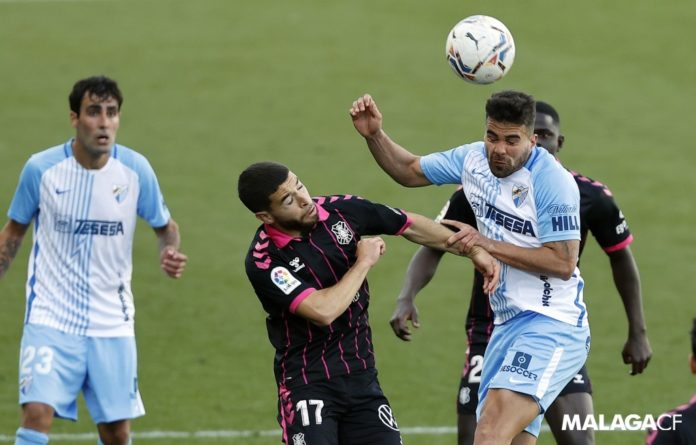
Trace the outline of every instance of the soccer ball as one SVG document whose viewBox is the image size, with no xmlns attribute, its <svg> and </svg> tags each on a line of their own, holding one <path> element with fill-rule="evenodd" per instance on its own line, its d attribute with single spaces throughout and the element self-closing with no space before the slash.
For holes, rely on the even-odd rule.
<svg viewBox="0 0 696 445">
<path fill-rule="evenodd" d="M 474 15 L 466 18 L 457 23 L 449 33 L 446 43 L 446 55 L 448 62 L 455 73 L 465 81 L 477 84 L 490 84 L 505 76 L 512 66 L 515 55 L 515 44 L 511 33 L 503 23 L 493 17 L 481 15 Z"/>
</svg>

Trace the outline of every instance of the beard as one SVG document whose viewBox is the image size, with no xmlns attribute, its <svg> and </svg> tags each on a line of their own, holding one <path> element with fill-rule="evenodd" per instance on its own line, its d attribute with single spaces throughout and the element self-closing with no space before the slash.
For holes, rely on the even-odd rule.
<svg viewBox="0 0 696 445">
<path fill-rule="evenodd" d="M 300 219 L 284 220 L 282 221 L 276 220 L 276 223 L 279 227 L 288 231 L 299 231 L 303 236 L 310 232 L 314 227 L 317 223 L 318 219 L 316 215 L 313 217 L 305 219 Z"/>
</svg>

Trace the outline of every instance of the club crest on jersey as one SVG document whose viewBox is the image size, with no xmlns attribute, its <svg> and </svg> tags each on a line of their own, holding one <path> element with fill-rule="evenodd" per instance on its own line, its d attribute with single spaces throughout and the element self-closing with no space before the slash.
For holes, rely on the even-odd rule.
<svg viewBox="0 0 696 445">
<path fill-rule="evenodd" d="M 122 203 L 124 200 L 126 196 L 128 189 L 128 185 L 118 185 L 114 184 L 112 188 L 112 192 L 114 196 L 114 197 L 118 203 Z"/>
<path fill-rule="evenodd" d="M 271 278 L 273 282 L 284 294 L 288 295 L 301 284 L 286 268 L 282 267 L 275 267 L 271 272 Z"/>
<path fill-rule="evenodd" d="M 518 208 L 523 204 L 526 198 L 528 193 L 529 187 L 517 184 L 512 186 L 512 198 L 515 205 Z"/>
<path fill-rule="evenodd" d="M 350 243 L 353 239 L 353 233 L 344 221 L 340 221 L 336 223 L 330 228 L 335 235 L 339 244 L 346 245 Z"/>
</svg>

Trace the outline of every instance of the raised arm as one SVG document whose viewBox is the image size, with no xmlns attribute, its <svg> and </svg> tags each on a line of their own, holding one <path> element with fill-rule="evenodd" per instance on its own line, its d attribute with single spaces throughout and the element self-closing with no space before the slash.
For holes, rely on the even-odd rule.
<svg viewBox="0 0 696 445">
<path fill-rule="evenodd" d="M 369 271 L 378 261 L 380 256 L 384 254 L 386 246 L 383 240 L 378 237 L 360 239 L 357 246 L 356 261 L 352 266 L 335 285 L 311 293 L 297 307 L 296 314 L 309 320 L 313 323 L 320 326 L 328 326 L 337 318 L 345 312 L 362 285 Z"/>
<path fill-rule="evenodd" d="M 178 225 L 172 218 L 168 222 L 165 226 L 154 229 L 159 241 L 160 259 L 160 266 L 167 275 L 172 278 L 177 278 L 181 277 L 186 265 L 188 258 L 185 254 L 179 252 L 180 242 L 180 235 Z"/>
<path fill-rule="evenodd" d="M 522 247 L 508 243 L 487 238 L 474 228 L 458 221 L 450 220 L 443 220 L 442 223 L 456 227 L 461 230 L 450 237 L 448 245 L 458 245 L 465 250 L 478 246 L 482 248 L 499 260 L 513 267 L 532 272 L 546 274 L 566 280 L 570 279 L 577 265 L 579 250 L 579 240 L 560 241 L 544 243 L 541 247 L 534 248 Z"/>
<path fill-rule="evenodd" d="M 9 268 L 17 253 L 24 237 L 29 226 L 10 219 L 0 232 L 0 279 L 4 276 L 6 272 Z"/>
<path fill-rule="evenodd" d="M 635 260 L 628 246 L 623 249 L 609 253 L 610 264 L 612 269 L 613 279 L 617 290 L 622 300 L 627 317 L 629 329 L 628 338 L 622 351 L 623 363 L 632 364 L 631 375 L 641 374 L 646 367 L 652 356 L 652 350 L 646 333 L 646 324 L 644 319 L 639 272 Z"/>
<path fill-rule="evenodd" d="M 382 129 L 382 116 L 374 100 L 369 94 L 365 94 L 354 101 L 349 112 L 356 130 L 364 137 L 373 156 L 381 168 L 398 183 L 404 186 L 411 187 L 425 186 L 431 184 L 425 176 L 420 166 L 420 157 L 413 154 L 392 140 Z"/>
</svg>

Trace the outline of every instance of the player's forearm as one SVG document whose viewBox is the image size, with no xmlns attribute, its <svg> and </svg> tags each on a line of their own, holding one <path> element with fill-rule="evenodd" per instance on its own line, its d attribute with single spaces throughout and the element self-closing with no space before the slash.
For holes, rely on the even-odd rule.
<svg viewBox="0 0 696 445">
<path fill-rule="evenodd" d="M 154 229 L 158 239 L 159 248 L 160 252 L 167 248 L 171 247 L 178 251 L 180 246 L 180 234 L 178 224 L 171 218 L 166 225 L 162 227 Z"/>
<path fill-rule="evenodd" d="M 403 232 L 402 236 L 414 243 L 440 251 L 452 253 L 458 255 L 463 255 L 458 249 L 456 245 L 448 246 L 447 241 L 453 233 L 451 230 L 436 222 L 419 214 L 409 213 L 412 222 L 410 226 Z"/>
<path fill-rule="evenodd" d="M 378 164 L 384 171 L 398 183 L 404 186 L 411 187 L 416 187 L 430 184 L 422 173 L 418 169 L 414 168 L 420 159 L 395 142 L 381 129 L 375 136 L 366 138 L 367 145 Z"/>
<path fill-rule="evenodd" d="M 11 221 L 9 221 L 0 232 L 0 278 L 2 278 L 8 270 L 20 247 L 23 239 L 25 229 L 18 232 L 17 224 Z"/>
<path fill-rule="evenodd" d="M 577 263 L 578 241 L 567 241 L 551 243 L 555 245 L 553 249 L 546 245 L 536 248 L 527 248 L 489 239 L 482 247 L 498 260 L 513 267 L 535 273 L 545 274 L 567 280 L 572 276 Z"/>
<path fill-rule="evenodd" d="M 617 290 L 621 298 L 627 317 L 629 328 L 629 335 L 634 336 L 645 335 L 646 331 L 646 325 L 644 317 L 642 299 L 641 286 L 639 272 L 633 256 L 628 248 L 610 254 L 610 261 L 614 282 Z"/>
<path fill-rule="evenodd" d="M 365 262 L 358 260 L 334 286 L 313 292 L 304 300 L 299 305 L 297 311 L 298 315 L 308 319 L 314 323 L 321 326 L 327 326 L 344 313 L 353 300 L 366 278 L 371 266 Z"/>
<path fill-rule="evenodd" d="M 416 296 L 431 280 L 434 276 L 443 254 L 443 252 L 425 246 L 421 246 L 414 255 L 409 263 L 403 285 L 398 297 L 400 299 L 405 299 L 414 300 Z"/>
</svg>

